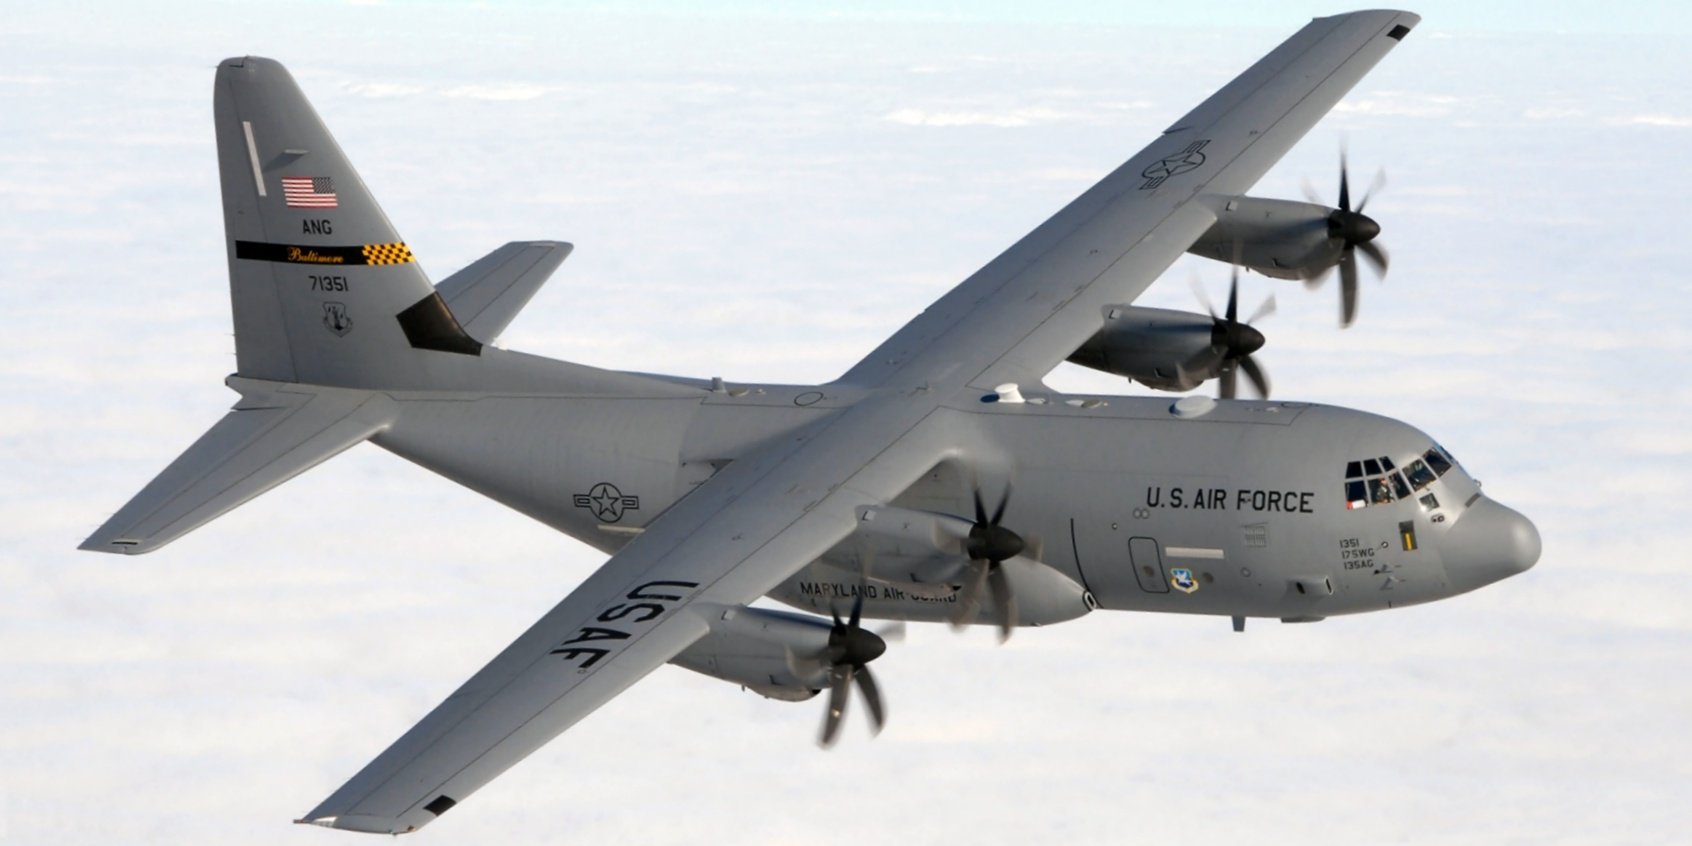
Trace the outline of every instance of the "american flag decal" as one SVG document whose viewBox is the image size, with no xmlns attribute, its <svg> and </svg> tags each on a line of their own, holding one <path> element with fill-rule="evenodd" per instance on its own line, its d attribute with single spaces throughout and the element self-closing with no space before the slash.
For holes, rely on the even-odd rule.
<svg viewBox="0 0 1692 846">
<path fill-rule="evenodd" d="M 328 209 L 337 208 L 337 199 L 330 177 L 280 177 L 287 207 L 296 208 Z"/>
</svg>

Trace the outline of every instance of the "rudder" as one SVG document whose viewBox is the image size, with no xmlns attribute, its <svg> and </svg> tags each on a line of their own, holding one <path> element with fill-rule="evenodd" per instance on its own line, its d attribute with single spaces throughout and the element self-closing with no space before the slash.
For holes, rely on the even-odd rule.
<svg viewBox="0 0 1692 846">
<path fill-rule="evenodd" d="M 357 388 L 426 387 L 429 356 L 443 354 L 479 355 L 482 346 L 463 331 L 288 71 L 274 60 L 246 56 L 221 62 L 215 79 L 214 110 L 229 262 L 238 374 L 249 378 Z"/>
</svg>

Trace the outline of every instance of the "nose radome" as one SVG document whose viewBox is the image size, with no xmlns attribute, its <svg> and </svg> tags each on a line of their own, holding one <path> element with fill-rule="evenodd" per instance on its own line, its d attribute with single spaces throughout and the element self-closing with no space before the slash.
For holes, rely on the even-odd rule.
<svg viewBox="0 0 1692 846">
<path fill-rule="evenodd" d="M 1464 512 L 1442 542 L 1442 554 L 1446 563 L 1448 575 L 1461 590 L 1471 590 L 1528 570 L 1537 562 L 1542 550 L 1541 539 L 1535 526 L 1524 515 L 1483 496 Z"/>
</svg>

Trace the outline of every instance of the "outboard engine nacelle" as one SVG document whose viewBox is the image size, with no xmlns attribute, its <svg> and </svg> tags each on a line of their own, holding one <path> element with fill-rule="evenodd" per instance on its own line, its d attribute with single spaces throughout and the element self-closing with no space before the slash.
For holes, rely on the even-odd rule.
<svg viewBox="0 0 1692 846">
<path fill-rule="evenodd" d="M 1285 279 L 1309 278 L 1335 265 L 1345 241 L 1336 239 L 1331 228 L 1336 209 L 1314 203 L 1240 196 L 1228 199 L 1218 211 L 1217 220 L 1186 252 L 1226 263 L 1234 263 L 1267 276 Z"/>
<path fill-rule="evenodd" d="M 827 648 L 832 627 L 830 621 L 811 616 L 776 610 L 730 605 L 710 619 L 710 632 L 673 658 L 669 663 L 740 685 L 769 698 L 793 701 L 809 699 L 828 685 L 826 673 L 802 666 L 796 667 L 790 656 L 798 654 L 813 654 Z"/>
</svg>

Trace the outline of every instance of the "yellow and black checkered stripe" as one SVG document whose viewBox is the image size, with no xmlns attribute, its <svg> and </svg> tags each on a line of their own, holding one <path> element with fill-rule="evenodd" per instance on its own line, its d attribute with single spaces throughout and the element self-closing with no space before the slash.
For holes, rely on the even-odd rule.
<svg viewBox="0 0 1692 846">
<path fill-rule="evenodd" d="M 349 246 L 307 246 L 237 240 L 235 244 L 236 258 L 296 264 L 341 266 L 356 265 L 393 265 L 415 262 L 414 256 L 404 242 Z"/>
<path fill-rule="evenodd" d="M 414 257 L 408 247 L 402 241 L 393 243 L 366 245 L 362 247 L 365 263 L 371 265 L 385 265 L 409 263 L 414 261 Z"/>
</svg>

